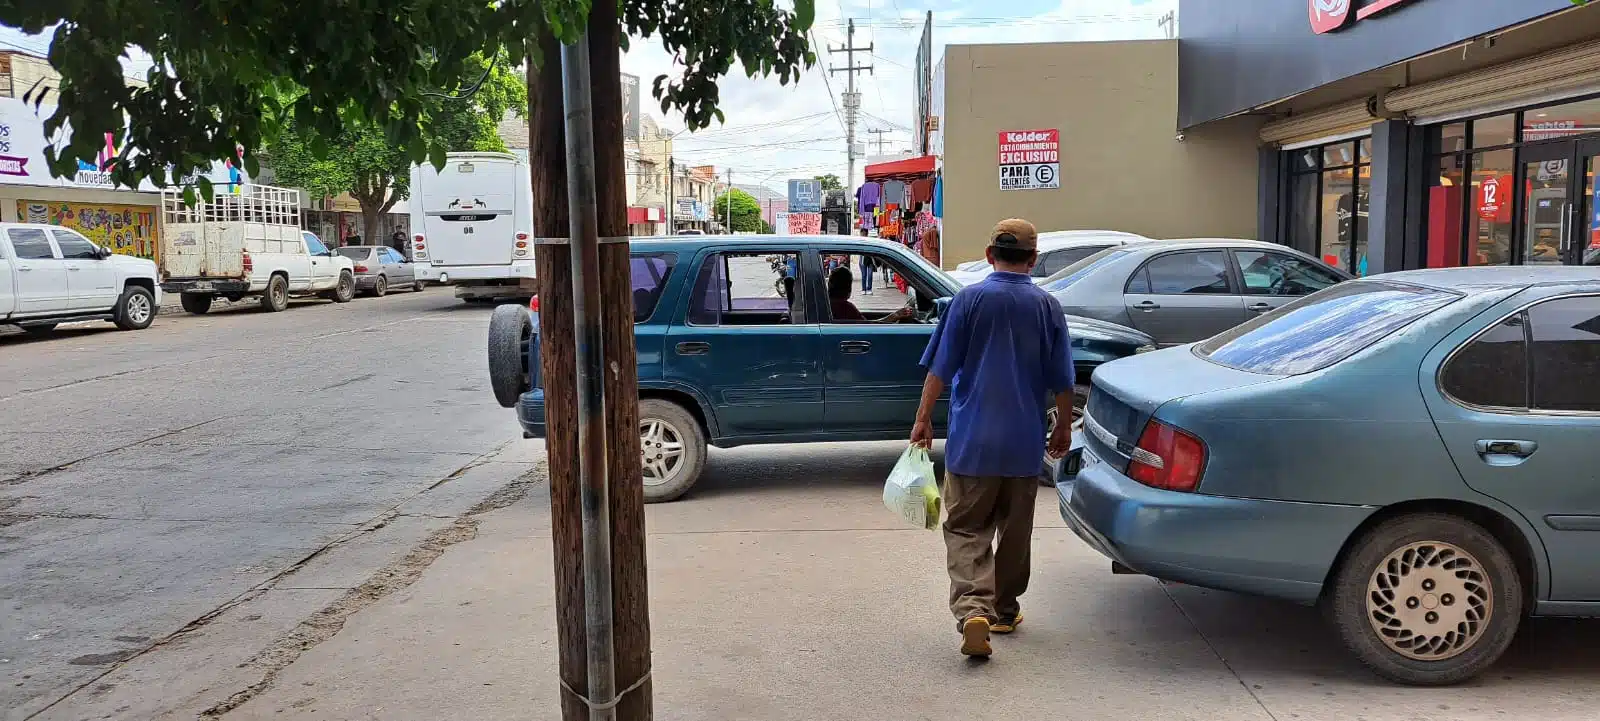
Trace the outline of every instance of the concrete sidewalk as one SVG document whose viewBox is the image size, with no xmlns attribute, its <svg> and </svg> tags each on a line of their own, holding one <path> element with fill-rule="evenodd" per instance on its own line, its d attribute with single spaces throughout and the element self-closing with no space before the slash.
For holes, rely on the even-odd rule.
<svg viewBox="0 0 1600 721">
<path fill-rule="evenodd" d="M 1028 622 L 1016 636 L 997 639 L 994 660 L 976 664 L 957 655 L 955 627 L 944 606 L 943 548 L 938 534 L 900 528 L 879 501 L 881 479 L 899 454 L 895 443 L 713 451 L 706 481 L 681 502 L 649 507 L 650 590 L 653 625 L 655 715 L 670 720 L 962 719 L 1345 720 L 1586 719 L 1600 701 L 1600 626 L 1567 622 L 1534 624 L 1499 669 L 1471 685 L 1453 689 L 1409 689 L 1383 684 L 1350 661 L 1312 610 L 1108 574 L 1108 564 L 1061 526 L 1050 490 L 1040 489 L 1032 590 L 1023 598 Z M 558 715 L 547 495 L 542 484 L 508 507 L 478 515 L 475 537 L 447 548 L 419 579 L 345 620 L 341 632 L 305 650 L 265 683 L 243 695 L 228 719 L 556 719 Z"/>
</svg>

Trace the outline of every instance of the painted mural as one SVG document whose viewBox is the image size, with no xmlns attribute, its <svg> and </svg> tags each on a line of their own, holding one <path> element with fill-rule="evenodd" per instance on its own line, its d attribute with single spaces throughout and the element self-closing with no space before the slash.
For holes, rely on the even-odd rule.
<svg viewBox="0 0 1600 721">
<path fill-rule="evenodd" d="M 18 200 L 17 205 L 17 216 L 20 222 L 51 224 L 72 228 L 95 243 L 109 247 L 116 253 L 156 260 L 159 246 L 155 207 L 52 201 Z"/>
</svg>

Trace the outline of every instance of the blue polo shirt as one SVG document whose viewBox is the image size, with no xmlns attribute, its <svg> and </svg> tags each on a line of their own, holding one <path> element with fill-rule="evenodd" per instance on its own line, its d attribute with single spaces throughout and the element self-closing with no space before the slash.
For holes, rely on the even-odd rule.
<svg viewBox="0 0 1600 721">
<path fill-rule="evenodd" d="M 1046 413 L 1056 395 L 1073 387 L 1074 377 L 1068 329 L 1059 303 L 1024 274 L 996 271 L 957 293 L 933 334 L 920 364 L 951 387 L 949 430 L 946 445 L 946 469 L 961 476 L 1033 477 L 1040 472 L 1046 443 Z"/>
</svg>

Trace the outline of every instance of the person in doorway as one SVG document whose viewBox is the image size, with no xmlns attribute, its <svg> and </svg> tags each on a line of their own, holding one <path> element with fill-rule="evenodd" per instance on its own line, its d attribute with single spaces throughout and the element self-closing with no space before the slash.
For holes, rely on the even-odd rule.
<svg viewBox="0 0 1600 721">
<path fill-rule="evenodd" d="M 831 271 L 827 277 L 828 292 L 833 322 L 858 322 L 897 323 L 912 316 L 910 307 L 902 307 L 886 315 L 876 319 L 869 319 L 849 300 L 853 287 L 853 280 L 849 268 L 839 267 Z"/>
<path fill-rule="evenodd" d="M 874 261 L 871 256 L 862 254 L 859 261 L 860 269 L 862 291 L 864 295 L 873 295 Z"/>
<path fill-rule="evenodd" d="M 408 239 L 403 231 L 397 230 L 391 235 L 390 242 L 390 247 L 404 256 L 409 260 L 410 256 Z"/>
<path fill-rule="evenodd" d="M 1044 453 L 1063 456 L 1070 444 L 1070 423 L 1058 423 L 1046 442 L 1047 400 L 1052 398 L 1059 418 L 1071 418 L 1074 378 L 1068 330 L 1060 303 L 1031 282 L 1030 272 L 1037 259 L 1037 231 L 1026 220 L 1006 219 L 994 227 L 986 254 L 995 271 L 978 283 L 963 288 L 952 300 L 932 336 L 920 364 L 928 370 L 910 441 L 914 445 L 930 448 L 933 438 L 932 415 L 947 385 L 951 389 L 944 489 L 947 517 L 943 525 L 950 585 L 949 605 L 962 636 L 961 652 L 973 658 L 991 655 L 990 633 L 1011 634 L 1023 620 L 1018 600 L 1028 586 L 1034 507 Z"/>
<path fill-rule="evenodd" d="M 940 254 L 940 233 L 938 227 L 930 224 L 921 235 L 919 251 L 923 258 L 938 267 Z"/>
</svg>

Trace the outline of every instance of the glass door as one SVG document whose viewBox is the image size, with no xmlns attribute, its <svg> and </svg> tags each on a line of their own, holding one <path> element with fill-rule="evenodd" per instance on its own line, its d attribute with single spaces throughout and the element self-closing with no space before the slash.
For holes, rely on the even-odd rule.
<svg viewBox="0 0 1600 721">
<path fill-rule="evenodd" d="M 1558 143 L 1550 145 L 1524 148 L 1521 154 L 1524 189 L 1521 207 L 1520 233 L 1520 263 L 1527 265 L 1559 265 L 1567 262 L 1572 244 L 1572 224 L 1575 202 L 1579 196 L 1574 181 L 1582 174 L 1575 172 L 1575 148 L 1573 143 Z M 1510 201 L 1510 193 L 1504 193 L 1506 201 Z"/>
<path fill-rule="evenodd" d="M 1587 140 L 1577 143 L 1577 163 L 1575 167 L 1582 172 L 1574 179 L 1574 186 L 1581 191 L 1580 206 L 1584 212 L 1574 215 L 1575 220 L 1570 252 L 1567 259 L 1568 264 L 1592 266 L 1600 266 L 1600 187 L 1595 176 L 1600 172 L 1600 140 Z"/>
</svg>

